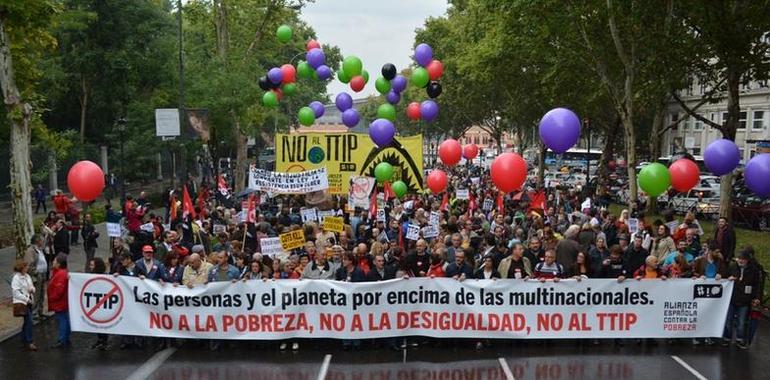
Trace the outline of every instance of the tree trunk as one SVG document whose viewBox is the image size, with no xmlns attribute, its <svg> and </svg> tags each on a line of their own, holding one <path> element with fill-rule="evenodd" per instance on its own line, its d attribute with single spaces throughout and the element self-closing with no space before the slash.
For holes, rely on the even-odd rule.
<svg viewBox="0 0 770 380">
<path fill-rule="evenodd" d="M 246 176 L 248 168 L 247 145 L 248 141 L 248 137 L 242 132 L 240 122 L 236 120 L 235 122 L 234 135 L 236 142 L 236 149 L 235 180 L 234 190 L 236 193 L 244 189 L 246 185 Z"/>
<path fill-rule="evenodd" d="M 10 185 L 12 212 L 16 252 L 16 257 L 22 257 L 34 231 L 32 215 L 31 193 L 33 189 L 31 181 L 30 166 L 31 166 L 29 146 L 31 133 L 30 122 L 32 115 L 32 106 L 28 103 L 23 102 L 15 82 L 10 45 L 5 28 L 6 19 L 0 13 L 0 84 L 10 126 Z"/>
<path fill-rule="evenodd" d="M 723 138 L 734 141 L 739 122 L 740 106 L 739 100 L 740 72 L 732 67 L 728 67 L 727 72 L 727 90 L 728 94 L 727 101 L 727 105 L 728 117 L 727 122 L 722 128 Z M 720 188 L 720 202 L 719 207 L 720 217 L 725 217 L 729 222 L 732 218 L 731 210 L 732 204 L 732 193 L 733 171 L 721 177 Z"/>
<path fill-rule="evenodd" d="M 81 109 L 80 116 L 80 153 L 81 159 L 83 156 L 83 152 L 85 141 L 86 117 L 88 103 L 89 97 L 89 90 L 86 78 L 83 75 L 81 78 L 81 88 L 82 94 L 80 100 Z"/>
<path fill-rule="evenodd" d="M 651 134 L 649 142 L 650 162 L 655 162 L 661 156 L 660 141 L 660 132 L 663 128 L 666 114 L 666 106 L 665 102 L 660 102 L 654 115 Z M 657 209 L 657 198 L 650 198 L 647 205 L 647 214 L 650 215 L 654 213 Z"/>
<path fill-rule="evenodd" d="M 544 183 L 545 185 L 544 178 L 545 166 L 545 162 L 546 148 L 540 140 L 538 140 L 537 144 L 539 148 L 538 159 L 538 170 L 536 188 L 541 189 L 545 188 Z"/>
<path fill-rule="evenodd" d="M 600 161 L 597 172 L 598 176 L 597 184 L 600 189 L 606 184 L 608 183 L 609 175 L 609 161 L 613 158 L 615 151 L 615 145 L 617 142 L 617 137 L 621 124 L 619 116 L 614 123 L 607 128 L 605 135 L 605 144 L 604 149 L 600 158 Z"/>
</svg>

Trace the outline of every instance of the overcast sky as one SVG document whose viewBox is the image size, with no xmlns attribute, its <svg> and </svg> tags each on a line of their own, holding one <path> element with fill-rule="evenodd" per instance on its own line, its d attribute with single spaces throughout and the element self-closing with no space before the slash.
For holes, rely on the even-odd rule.
<svg viewBox="0 0 770 380">
<path fill-rule="evenodd" d="M 339 0 L 318 0 L 309 4 L 302 10 L 301 18 L 314 28 L 321 44 L 331 44 L 339 46 L 343 57 L 350 55 L 356 55 L 363 61 L 364 67 L 370 74 L 370 79 L 363 91 L 354 94 L 348 85 L 333 79 L 327 88 L 332 100 L 340 91 L 348 91 L 355 99 L 377 93 L 374 87 L 375 79 L 379 76 L 382 65 L 386 63 L 393 63 L 399 71 L 413 62 L 411 58 L 416 28 L 423 26 L 426 18 L 440 16 L 445 13 L 447 6 L 446 0 L 389 0 L 385 1 Z"/>
</svg>

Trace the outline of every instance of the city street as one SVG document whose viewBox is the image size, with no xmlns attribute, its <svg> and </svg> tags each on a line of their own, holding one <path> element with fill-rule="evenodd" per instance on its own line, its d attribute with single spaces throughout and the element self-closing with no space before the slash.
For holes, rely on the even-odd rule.
<svg viewBox="0 0 770 380">
<path fill-rule="evenodd" d="M 22 350 L 18 337 L 14 337 L 0 344 L 0 379 L 8 380 L 25 379 L 103 379 L 212 380 L 235 379 L 306 380 L 317 379 L 356 380 L 529 379 L 766 379 L 770 364 L 763 353 L 768 349 L 767 326 L 761 326 L 754 346 L 745 351 L 732 347 L 693 347 L 688 339 L 671 346 L 660 341 L 659 347 L 639 346 L 631 339 L 621 348 L 609 341 L 598 346 L 562 340 L 542 343 L 533 341 L 497 342 L 491 347 L 476 352 L 472 340 L 457 345 L 461 348 L 422 346 L 402 351 L 366 349 L 356 352 L 343 352 L 338 341 L 324 340 L 314 341 L 302 340 L 300 352 L 278 352 L 277 342 L 231 342 L 214 351 L 188 340 L 182 347 L 155 352 L 151 349 L 137 350 L 118 350 L 119 337 L 111 337 L 109 351 L 96 351 L 89 348 L 96 338 L 92 334 L 74 333 L 72 347 L 64 350 L 47 348 L 55 342 L 56 326 L 52 319 L 35 326 L 35 339 L 41 351 L 30 353 Z"/>
</svg>

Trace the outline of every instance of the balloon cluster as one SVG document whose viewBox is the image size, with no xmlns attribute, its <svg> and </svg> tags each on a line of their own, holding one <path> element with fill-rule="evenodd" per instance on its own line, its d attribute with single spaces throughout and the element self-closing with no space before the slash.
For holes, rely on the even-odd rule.
<svg viewBox="0 0 770 380">
<path fill-rule="evenodd" d="M 437 118 L 439 111 L 438 104 L 433 99 L 437 98 L 442 92 L 442 86 L 438 81 L 443 74 L 443 66 L 442 62 L 433 58 L 432 48 L 427 43 L 421 43 L 416 46 L 414 53 L 414 58 L 419 66 L 413 70 L 410 80 L 413 85 L 419 88 L 425 88 L 427 95 L 431 98 L 420 103 L 416 102 L 412 102 L 407 106 L 406 113 L 407 117 L 414 121 L 422 119 L 427 122 L 431 122 Z"/>
</svg>

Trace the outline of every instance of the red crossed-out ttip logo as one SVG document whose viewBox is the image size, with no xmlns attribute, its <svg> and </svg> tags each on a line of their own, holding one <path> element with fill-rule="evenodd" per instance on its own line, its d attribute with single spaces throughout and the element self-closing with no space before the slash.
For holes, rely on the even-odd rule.
<svg viewBox="0 0 770 380">
<path fill-rule="evenodd" d="M 97 324 L 107 324 L 115 320 L 120 314 L 124 305 L 124 296 L 118 284 L 108 277 L 98 277 L 88 280 L 84 285 L 80 294 L 80 305 L 84 316 L 91 322 Z"/>
</svg>

